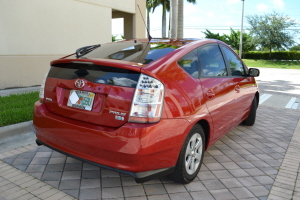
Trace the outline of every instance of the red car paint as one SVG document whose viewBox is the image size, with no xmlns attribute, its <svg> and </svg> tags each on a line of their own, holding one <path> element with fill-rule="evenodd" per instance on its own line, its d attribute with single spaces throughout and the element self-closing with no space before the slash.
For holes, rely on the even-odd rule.
<svg viewBox="0 0 300 200">
<path fill-rule="evenodd" d="M 148 64 L 140 64 L 136 62 L 99 58 L 78 58 L 65 57 L 51 62 L 51 65 L 62 63 L 81 62 L 88 62 L 98 65 L 126 69 L 144 74 L 154 78 L 162 82 L 164 86 L 164 95 L 162 112 L 160 121 L 155 123 L 140 123 L 128 122 L 134 94 L 135 88 L 96 83 L 85 80 L 84 88 L 77 89 L 74 84 L 77 79 L 69 80 L 47 77 L 45 85 L 45 98 L 35 103 L 34 116 L 34 126 L 39 143 L 44 144 L 54 149 L 75 157 L 132 175 L 138 180 L 140 176 L 144 178 L 143 172 L 154 171 L 150 174 L 159 174 L 161 169 L 168 169 L 175 166 L 184 141 L 192 127 L 197 123 L 203 126 L 206 136 L 206 149 L 226 133 L 247 118 L 253 98 L 258 95 L 258 89 L 254 78 L 250 76 L 240 77 L 231 76 L 221 77 L 204 77 L 194 78 L 178 65 L 178 60 L 194 49 L 204 45 L 213 44 L 223 45 L 229 48 L 226 44 L 216 40 L 198 40 L 192 42 L 188 40 L 155 40 L 154 43 L 183 46 Z M 67 106 L 70 91 L 74 89 L 96 93 L 92 110 L 88 111 Z M 115 116 L 111 111 L 121 113 L 125 120 L 115 120 Z"/>
</svg>

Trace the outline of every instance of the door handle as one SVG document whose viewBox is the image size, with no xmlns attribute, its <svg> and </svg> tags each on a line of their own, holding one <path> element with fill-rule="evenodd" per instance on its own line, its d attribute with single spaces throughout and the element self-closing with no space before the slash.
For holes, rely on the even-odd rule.
<svg viewBox="0 0 300 200">
<path fill-rule="evenodd" d="M 212 99 L 215 97 L 215 94 L 212 89 L 208 89 L 206 93 L 207 98 L 211 100 Z"/>
<path fill-rule="evenodd" d="M 236 92 L 239 93 L 240 91 L 240 87 L 241 86 L 237 85 L 235 87 Z"/>
</svg>

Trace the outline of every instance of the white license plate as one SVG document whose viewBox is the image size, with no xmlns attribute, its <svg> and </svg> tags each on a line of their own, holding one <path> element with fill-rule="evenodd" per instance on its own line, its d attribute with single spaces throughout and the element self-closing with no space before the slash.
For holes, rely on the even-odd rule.
<svg viewBox="0 0 300 200">
<path fill-rule="evenodd" d="M 95 95 L 95 93 L 84 91 L 75 90 L 71 90 L 70 93 L 67 105 L 68 106 L 77 108 L 90 111 L 92 110 L 93 103 Z"/>
</svg>

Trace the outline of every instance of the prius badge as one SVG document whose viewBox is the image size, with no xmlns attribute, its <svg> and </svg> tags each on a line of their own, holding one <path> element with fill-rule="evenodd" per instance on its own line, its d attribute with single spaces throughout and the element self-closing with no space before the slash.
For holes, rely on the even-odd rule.
<svg viewBox="0 0 300 200">
<path fill-rule="evenodd" d="M 85 84 L 84 80 L 82 79 L 77 79 L 75 82 L 75 86 L 78 88 L 82 88 Z"/>
<path fill-rule="evenodd" d="M 119 111 L 114 111 L 110 110 L 109 113 L 115 114 L 115 119 L 118 120 L 124 121 L 124 117 L 126 114 L 127 113 L 117 112 Z"/>
</svg>

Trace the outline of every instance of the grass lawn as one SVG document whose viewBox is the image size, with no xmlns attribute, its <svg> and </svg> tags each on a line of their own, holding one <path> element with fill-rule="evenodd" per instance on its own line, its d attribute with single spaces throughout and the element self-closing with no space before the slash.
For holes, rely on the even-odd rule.
<svg viewBox="0 0 300 200">
<path fill-rule="evenodd" d="M 269 68 L 274 68 L 291 69 L 300 69 L 300 61 L 280 61 L 262 60 L 244 59 L 243 60 L 245 64 L 246 64 L 248 68 L 254 68 L 258 67 Z"/>
<path fill-rule="evenodd" d="M 30 92 L 32 93 L 20 94 L 15 94 L 8 96 L 0 96 L 0 127 L 3 126 L 9 125 L 26 121 L 32 120 L 33 114 L 33 107 L 35 102 L 38 101 L 39 97 L 39 92 Z"/>
</svg>

